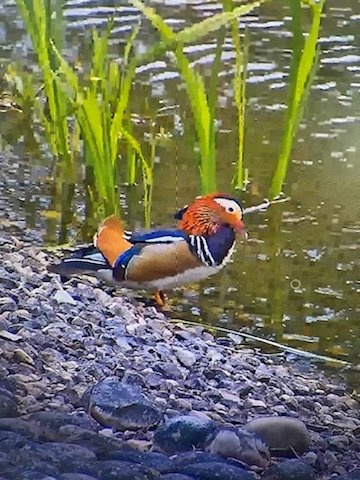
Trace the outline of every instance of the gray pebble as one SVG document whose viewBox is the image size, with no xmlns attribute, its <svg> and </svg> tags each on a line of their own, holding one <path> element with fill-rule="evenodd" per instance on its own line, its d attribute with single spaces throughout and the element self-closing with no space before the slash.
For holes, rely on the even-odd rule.
<svg viewBox="0 0 360 480">
<path fill-rule="evenodd" d="M 253 433 L 242 429 L 237 429 L 233 427 L 219 427 L 216 431 L 209 435 L 206 441 L 205 448 L 208 452 L 227 458 L 233 458 L 250 465 L 256 465 L 263 468 L 267 467 L 270 462 L 270 455 L 268 447 L 260 438 Z"/>
<path fill-rule="evenodd" d="M 288 455 L 295 452 L 299 455 L 301 455 L 309 448 L 310 438 L 307 428 L 302 421 L 289 417 L 259 417 L 247 423 L 244 427 L 247 430 L 255 433 L 262 438 L 271 450 L 276 450 L 277 455 Z"/>
</svg>

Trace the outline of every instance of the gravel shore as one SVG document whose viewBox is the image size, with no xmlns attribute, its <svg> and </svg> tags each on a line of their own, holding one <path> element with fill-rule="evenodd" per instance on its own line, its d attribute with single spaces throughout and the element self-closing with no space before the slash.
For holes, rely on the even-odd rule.
<svg viewBox="0 0 360 480">
<path fill-rule="evenodd" d="M 216 338 L 200 326 L 194 327 L 172 323 L 165 314 L 99 284 L 88 279 L 71 281 L 62 285 L 57 276 L 48 274 L 45 268 L 51 256 L 29 242 L 0 232 L 0 480 L 144 480 L 148 479 L 177 480 L 263 480 L 360 479 L 360 437 L 359 398 L 342 383 L 330 380 L 314 367 L 306 368 L 279 355 L 264 355 L 227 337 Z"/>
</svg>

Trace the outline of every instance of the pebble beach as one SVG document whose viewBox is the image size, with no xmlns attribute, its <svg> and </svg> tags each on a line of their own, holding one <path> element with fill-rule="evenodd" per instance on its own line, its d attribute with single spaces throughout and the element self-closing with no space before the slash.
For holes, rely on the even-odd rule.
<svg viewBox="0 0 360 480">
<path fill-rule="evenodd" d="M 340 380 L 328 377 L 314 365 L 305 367 L 301 362 L 291 361 L 285 356 L 265 354 L 245 343 L 238 344 L 228 336 L 217 337 L 201 326 L 192 326 L 172 321 L 168 314 L 131 297 L 124 291 L 116 291 L 87 278 L 61 283 L 59 277 L 48 273 L 46 267 L 55 255 L 37 246 L 30 232 L 21 242 L 14 234 L 0 232 L 0 480 L 308 480 L 360 480 L 360 437 L 359 396 Z"/>
</svg>

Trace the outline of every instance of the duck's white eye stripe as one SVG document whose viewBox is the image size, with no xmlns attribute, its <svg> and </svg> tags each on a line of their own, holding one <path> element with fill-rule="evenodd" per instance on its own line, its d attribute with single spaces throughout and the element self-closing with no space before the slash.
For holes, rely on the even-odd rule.
<svg viewBox="0 0 360 480">
<path fill-rule="evenodd" d="M 235 213 L 239 213 L 237 214 L 242 215 L 242 211 L 241 208 L 238 203 L 233 200 L 229 199 L 221 198 L 215 198 L 214 201 L 220 205 L 228 212 Z"/>
</svg>

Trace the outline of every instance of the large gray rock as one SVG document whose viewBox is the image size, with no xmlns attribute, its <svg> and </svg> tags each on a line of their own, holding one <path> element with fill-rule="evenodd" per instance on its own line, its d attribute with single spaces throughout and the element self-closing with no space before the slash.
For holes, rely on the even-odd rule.
<svg viewBox="0 0 360 480">
<path fill-rule="evenodd" d="M 147 429 L 156 425 L 162 420 L 163 416 L 160 411 L 156 409 L 142 392 L 139 387 L 133 384 L 122 382 L 116 377 L 109 377 L 94 386 L 90 395 L 89 402 L 89 409 L 91 416 L 102 425 L 107 427 L 111 427 L 117 430 L 135 430 L 144 428 Z"/>
<path fill-rule="evenodd" d="M 360 480 L 360 469 L 356 469 L 356 470 L 352 472 L 345 475 L 338 476 L 333 479 L 334 480 Z"/>
<path fill-rule="evenodd" d="M 216 429 L 216 423 L 209 419 L 205 419 L 189 415 L 185 415 L 183 416 L 175 417 L 167 421 L 156 430 L 153 439 L 154 443 L 158 449 L 170 455 L 180 452 L 191 450 L 195 448 L 201 448 L 204 444 L 207 437 L 210 434 Z"/>
<path fill-rule="evenodd" d="M 9 453 L 9 460 L 16 465 L 20 465 L 25 468 L 32 470 L 42 471 L 43 466 L 48 465 L 53 467 L 64 473 L 68 472 L 91 473 L 91 464 L 96 461 L 96 455 L 90 450 L 82 446 L 73 444 L 50 442 L 41 444 L 34 442 L 29 442 L 21 448 L 14 450 Z"/>
<path fill-rule="evenodd" d="M 161 476 L 161 480 L 193 480 L 194 478 L 195 477 L 190 477 L 186 475 L 182 474 L 178 474 L 170 473 L 171 474 L 166 474 Z"/>
<path fill-rule="evenodd" d="M 118 450 L 109 453 L 106 458 L 110 460 L 126 461 L 138 464 L 161 471 L 169 471 L 173 463 L 166 455 L 156 452 L 143 452 L 139 450 L 130 448 L 128 449 Z"/>
<path fill-rule="evenodd" d="M 197 480 L 254 480 L 254 476 L 250 473 L 243 469 L 239 467 L 221 462 L 212 462 L 208 463 L 199 463 L 192 465 L 187 466 L 182 468 L 179 472 L 193 477 Z"/>
<path fill-rule="evenodd" d="M 98 478 L 101 480 L 154 480 L 161 479 L 160 473 L 153 469 L 140 465 L 129 462 L 124 462 L 115 460 L 99 461 L 94 465 L 94 469 Z"/>
<path fill-rule="evenodd" d="M 313 469 L 306 463 L 300 460 L 296 459 L 289 459 L 272 466 L 263 473 L 262 480 L 315 480 L 315 474 Z"/>
<path fill-rule="evenodd" d="M 15 401 L 11 398 L 8 397 L 10 396 L 0 394 L 0 418 L 11 417 L 15 417 L 17 414 L 17 407 Z"/>
<path fill-rule="evenodd" d="M 97 423 L 87 415 L 79 416 L 81 415 L 70 415 L 65 413 L 54 411 L 41 411 L 33 414 L 29 417 L 33 429 L 36 429 L 39 440 L 52 441 L 63 441 L 65 438 L 64 432 L 64 427 L 70 426 L 74 426 L 86 429 L 90 429 Z"/>
<path fill-rule="evenodd" d="M 171 457 L 172 462 L 172 466 L 162 468 L 160 471 L 163 473 L 167 473 L 176 472 L 189 465 L 193 465 L 199 463 L 222 463 L 231 464 L 236 466 L 240 466 L 238 461 L 229 459 L 225 459 L 217 455 L 212 454 L 208 452 L 198 450 L 183 452 L 175 456 Z"/>
<path fill-rule="evenodd" d="M 78 473 L 66 473 L 60 476 L 60 480 L 97 480 L 95 477 L 84 474 Z"/>
<path fill-rule="evenodd" d="M 9 431 L 4 431 L 0 430 L 0 447 L 2 453 L 8 453 L 13 450 L 17 450 L 17 449 L 21 448 L 28 443 L 28 439 L 21 435 L 17 433 Z"/>
<path fill-rule="evenodd" d="M 310 442 L 310 436 L 306 426 L 303 422 L 297 419 L 288 417 L 269 417 L 268 416 L 254 419 L 245 425 L 243 428 L 256 434 L 265 441 L 271 451 L 276 451 L 277 456 L 286 455 L 294 455 L 294 452 L 301 455 L 308 450 Z"/>
</svg>

